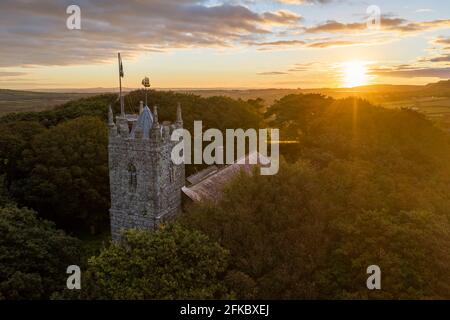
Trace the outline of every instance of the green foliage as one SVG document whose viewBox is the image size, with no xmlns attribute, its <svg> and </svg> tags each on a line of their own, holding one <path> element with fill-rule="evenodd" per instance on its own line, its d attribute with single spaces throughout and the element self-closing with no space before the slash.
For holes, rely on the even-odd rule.
<svg viewBox="0 0 450 320">
<path fill-rule="evenodd" d="M 154 232 L 148 232 L 132 230 L 125 233 L 120 244 L 112 244 L 97 256 L 90 259 L 88 270 L 83 276 L 83 289 L 78 298 L 87 299 L 207 299 L 225 297 L 226 291 L 219 280 L 227 265 L 228 252 L 199 232 L 186 230 L 177 225 L 169 225 Z M 66 297 L 71 297 L 71 293 L 65 292 Z"/>
<path fill-rule="evenodd" d="M 65 121 L 77 118 L 83 116 L 94 116 L 99 117 L 105 120 L 107 119 L 107 106 L 117 100 L 117 94 L 103 94 L 91 97 L 74 100 L 56 107 L 50 110 L 38 112 L 34 112 L 12 113 L 1 117 L 1 122 L 6 123 L 20 121 L 31 121 L 38 122 L 47 127 L 54 126 Z"/>
<path fill-rule="evenodd" d="M 282 139 L 297 140 L 299 144 L 282 146 L 281 151 L 292 164 L 283 163 L 279 172 L 276 176 L 242 175 L 230 185 L 223 199 L 217 204 L 202 204 L 191 207 L 183 219 L 184 224 L 207 234 L 231 252 L 230 266 L 226 282 L 242 298 L 415 298 L 450 298 L 450 256 L 450 197 L 447 192 L 450 185 L 450 138 L 420 114 L 406 110 L 388 110 L 374 106 L 363 100 L 352 98 L 336 100 L 317 95 L 290 95 L 276 102 L 266 113 L 267 119 L 272 126 L 280 128 Z M 373 264 L 380 265 L 382 272 L 382 291 L 369 291 L 366 287 L 366 268 Z"/>
<path fill-rule="evenodd" d="M 4 175 L 0 175 L 0 207 L 2 207 L 15 204 L 14 202 L 11 198 L 6 187 L 5 183 L 4 179 L 5 181 Z"/>
<path fill-rule="evenodd" d="M 13 207 L 0 208 L 0 297 L 4 299 L 48 299 L 51 293 L 64 287 L 66 283 L 66 266 L 79 263 L 78 241 L 66 235 L 62 231 L 54 229 L 54 224 L 48 221 L 38 219 L 33 211 L 24 208 L 20 209 Z"/>
<path fill-rule="evenodd" d="M 261 117 L 253 104 L 240 100 L 235 100 L 224 96 L 204 98 L 191 94 L 185 94 L 150 90 L 148 93 L 148 106 L 158 105 L 158 115 L 160 121 L 174 121 L 176 117 L 176 109 L 178 102 L 181 103 L 183 116 L 184 126 L 192 133 L 194 120 L 202 120 L 204 128 L 216 128 L 222 130 L 229 128 L 258 128 Z M 145 101 L 145 96 L 143 90 L 139 90 L 129 93 L 125 98 L 125 105 L 130 112 L 138 113 L 139 101 Z M 115 103 L 115 112 L 119 112 L 119 104 Z"/>
<path fill-rule="evenodd" d="M 312 121 L 321 118 L 323 114 L 327 109 L 333 103 L 333 99 L 319 94 L 290 94 L 278 100 L 266 111 L 265 116 L 268 123 L 271 127 L 280 129 L 280 137 L 281 141 L 288 141 L 293 143 L 280 145 L 280 151 L 288 161 L 295 161 L 300 157 L 305 146 L 305 139 L 308 135 L 309 129 Z"/>
<path fill-rule="evenodd" d="M 9 177 L 10 176 L 16 173 L 18 162 L 21 159 L 23 150 L 29 147 L 31 139 L 36 135 L 43 132 L 45 128 L 37 122 L 31 121 L 19 121 L 15 122 L 4 123 L 0 125 L 0 174 L 6 173 Z"/>
<path fill-rule="evenodd" d="M 34 208 L 43 216 L 70 230 L 77 226 L 82 227 L 92 226 L 97 227 L 104 225 L 108 216 L 109 194 L 107 156 L 107 128 L 102 120 L 92 117 L 81 117 L 57 125 L 34 137 L 30 143 L 30 147 L 22 152 L 22 158 L 18 163 L 18 177 L 14 176 L 10 177 L 11 184 L 10 191 L 20 205 L 24 205 Z"/>
<path fill-rule="evenodd" d="M 428 211 L 411 211 L 389 212 L 385 210 L 379 211 L 362 211 L 355 215 L 339 216 L 333 224 L 334 233 L 339 237 L 335 246 L 329 256 L 329 268 L 326 273 L 327 283 L 325 290 L 329 290 L 331 297 L 349 299 L 379 298 L 386 299 L 448 299 L 450 295 L 450 284 L 448 280 L 450 276 L 450 225 L 448 220 L 445 216 L 434 214 Z M 373 264 L 379 265 L 382 271 L 382 290 L 368 291 L 364 285 L 368 275 L 364 273 L 366 268 Z"/>
<path fill-rule="evenodd" d="M 448 212 L 439 212 L 442 203 L 433 198 L 418 197 L 414 202 L 411 198 L 418 195 L 405 195 L 409 201 L 391 195 L 392 190 L 384 186 L 390 175 L 382 172 L 372 173 L 370 164 L 363 162 L 340 161 L 323 169 L 301 161 L 291 165 L 283 163 L 278 174 L 274 176 L 242 175 L 229 186 L 223 199 L 217 204 L 202 204 L 193 206 L 183 218 L 182 223 L 191 228 L 201 230 L 229 251 L 231 256 L 229 272 L 226 279 L 228 286 L 234 290 L 239 298 L 279 299 L 354 298 L 440 298 L 448 299 L 450 295 L 450 232 Z M 366 268 L 374 263 L 382 268 L 382 291 L 369 291 L 366 287 Z M 412 210 L 407 208 L 429 208 Z"/>
<path fill-rule="evenodd" d="M 446 164 L 450 158 L 450 140 L 448 135 L 437 128 L 421 114 L 410 110 L 390 110 L 374 106 L 367 101 L 355 98 L 348 98 L 337 100 L 314 94 L 307 95 L 289 95 L 276 102 L 266 113 L 269 124 L 280 129 L 282 140 L 295 140 L 300 143 L 294 145 L 282 146 L 281 152 L 287 159 L 294 162 L 300 157 L 311 159 L 317 164 L 323 165 L 336 158 L 343 159 L 361 158 L 382 165 L 411 174 L 411 170 L 427 175 L 437 167 L 441 169 L 450 167 Z"/>
<path fill-rule="evenodd" d="M 321 296 L 317 284 L 317 274 L 326 256 L 327 236 L 324 232 L 326 222 L 320 209 L 322 204 L 314 198 L 319 187 L 316 172 L 306 163 L 299 163 L 294 166 L 283 165 L 281 171 L 275 176 L 261 176 L 255 173 L 251 178 L 243 174 L 233 181 L 227 190 L 223 199 L 218 205 L 202 204 L 192 207 L 182 220 L 185 225 L 201 230 L 231 252 L 230 269 L 227 281 L 239 298 L 273 299 L 304 298 L 313 299 Z"/>
<path fill-rule="evenodd" d="M 230 287 L 239 298 L 446 298 L 450 298 L 450 226 L 450 195 L 450 140 L 448 134 L 440 130 L 419 113 L 408 110 L 389 110 L 377 107 L 364 100 L 351 98 L 337 100 L 317 94 L 309 95 L 289 95 L 275 102 L 265 115 L 269 126 L 281 129 L 281 139 L 299 142 L 281 146 L 281 153 L 288 161 L 275 176 L 241 175 L 227 188 L 223 200 L 216 204 L 206 203 L 192 206 L 181 222 L 188 230 L 173 225 L 154 233 L 128 232 L 120 245 L 112 245 L 90 260 L 88 271 L 84 274 L 81 298 L 122 299 L 222 298 Z M 116 96 L 105 95 L 72 102 L 48 112 L 8 115 L 0 126 L 0 173 L 6 176 L 5 185 L 20 205 L 27 205 L 69 230 L 106 225 L 108 204 L 106 107 Z M 149 105 L 158 104 L 160 120 L 174 120 L 177 102 L 182 103 L 185 126 L 192 131 L 193 120 L 203 120 L 204 128 L 258 128 L 261 123 L 262 100 L 243 101 L 222 97 L 202 98 L 198 96 L 170 92 L 148 91 Z M 0 296 L 40 298 L 52 293 L 40 272 L 31 272 L 22 267 L 2 278 Z M 382 291 L 368 291 L 366 287 L 366 268 L 373 263 L 382 268 Z M 143 90 L 130 93 L 126 98 L 127 109 L 137 111 L 139 100 L 144 100 Z M 1 193 L 0 202 L 10 203 L 9 195 Z M 198 167 L 189 166 L 186 173 L 194 172 Z M 117 101 L 113 104 L 116 114 L 120 108 Z M 35 256 L 42 251 L 36 246 Z"/>
<path fill-rule="evenodd" d="M 279 128 L 285 136 L 286 139 L 296 139 L 304 133 L 308 128 L 309 123 L 313 120 L 321 116 L 334 100 L 320 94 L 309 94 L 305 95 L 301 94 L 290 94 L 278 100 L 269 108 L 265 114 L 265 117 L 269 119 L 269 124 L 276 128 Z"/>
</svg>

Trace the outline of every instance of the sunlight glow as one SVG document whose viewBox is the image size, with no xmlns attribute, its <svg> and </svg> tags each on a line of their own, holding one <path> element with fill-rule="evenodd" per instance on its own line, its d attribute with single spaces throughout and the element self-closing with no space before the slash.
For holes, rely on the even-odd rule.
<svg viewBox="0 0 450 320">
<path fill-rule="evenodd" d="M 368 83 L 367 70 L 367 66 L 366 68 L 367 63 L 362 61 L 348 61 L 350 62 L 343 63 L 341 69 L 341 80 L 344 87 L 353 87 L 365 85 Z"/>
</svg>

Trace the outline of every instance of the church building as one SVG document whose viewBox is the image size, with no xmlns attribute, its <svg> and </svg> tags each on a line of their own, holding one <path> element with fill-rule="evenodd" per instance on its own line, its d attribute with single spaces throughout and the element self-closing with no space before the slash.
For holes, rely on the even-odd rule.
<svg viewBox="0 0 450 320">
<path fill-rule="evenodd" d="M 159 224 L 173 218 L 182 212 L 182 201 L 219 201 L 223 187 L 237 174 L 242 171 L 251 172 L 255 164 L 268 163 L 268 158 L 262 159 L 260 154 L 256 152 L 251 153 L 231 165 L 221 166 L 211 166 L 185 179 L 185 164 L 176 165 L 172 162 L 171 155 L 172 148 L 179 142 L 171 141 L 170 137 L 174 129 L 183 128 L 181 105 L 177 107 L 176 121 L 172 123 L 166 121 L 160 124 L 158 120 L 157 106 L 152 111 L 141 102 L 138 115 L 126 114 L 122 106 L 121 112 L 114 121 L 114 116 L 110 106 L 108 116 L 109 138 L 108 150 L 109 158 L 109 171 L 111 202 L 110 214 L 112 239 L 116 241 L 120 239 L 121 232 L 128 229 L 134 229 L 155 230 Z"/>
</svg>

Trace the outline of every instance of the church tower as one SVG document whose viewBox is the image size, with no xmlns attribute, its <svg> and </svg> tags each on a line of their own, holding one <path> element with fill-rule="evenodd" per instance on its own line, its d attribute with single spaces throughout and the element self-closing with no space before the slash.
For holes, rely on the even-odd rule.
<svg viewBox="0 0 450 320">
<path fill-rule="evenodd" d="M 128 229 L 137 229 L 154 230 L 160 223 L 177 215 L 181 210 L 181 189 L 184 185 L 185 179 L 185 173 L 184 164 L 176 165 L 171 161 L 171 150 L 176 143 L 169 140 L 173 130 L 183 127 L 180 104 L 178 105 L 176 122 L 172 124 L 167 122 L 159 124 L 157 109 L 155 105 L 153 112 L 141 102 L 140 115 L 128 115 L 123 111 L 117 116 L 115 123 L 111 107 L 109 107 L 108 121 L 109 133 L 109 168 L 111 203 L 110 214 L 112 239 L 116 241 L 120 239 L 121 231 Z"/>
</svg>

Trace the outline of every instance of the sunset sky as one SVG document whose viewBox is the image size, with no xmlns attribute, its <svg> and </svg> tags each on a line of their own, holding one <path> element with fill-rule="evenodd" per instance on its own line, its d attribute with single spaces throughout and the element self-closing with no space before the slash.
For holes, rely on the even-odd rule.
<svg viewBox="0 0 450 320">
<path fill-rule="evenodd" d="M 423 84 L 450 78 L 450 1 L 406 1 L 378 0 L 371 2 L 352 0 L 236 0 L 232 1 L 160 0 L 83 0 L 57 1 L 1 0 L 0 5 L 0 88 L 20 89 L 116 87 L 118 82 L 117 67 L 117 51 L 122 52 L 125 75 L 123 86 L 138 87 L 143 76 L 149 76 L 153 87 L 162 88 L 288 88 L 345 87 L 369 84 Z M 69 30 L 66 26 L 66 7 L 76 3 L 81 9 L 81 30 Z M 380 29 L 366 27 L 368 5 L 377 5 L 381 12 Z"/>
</svg>

